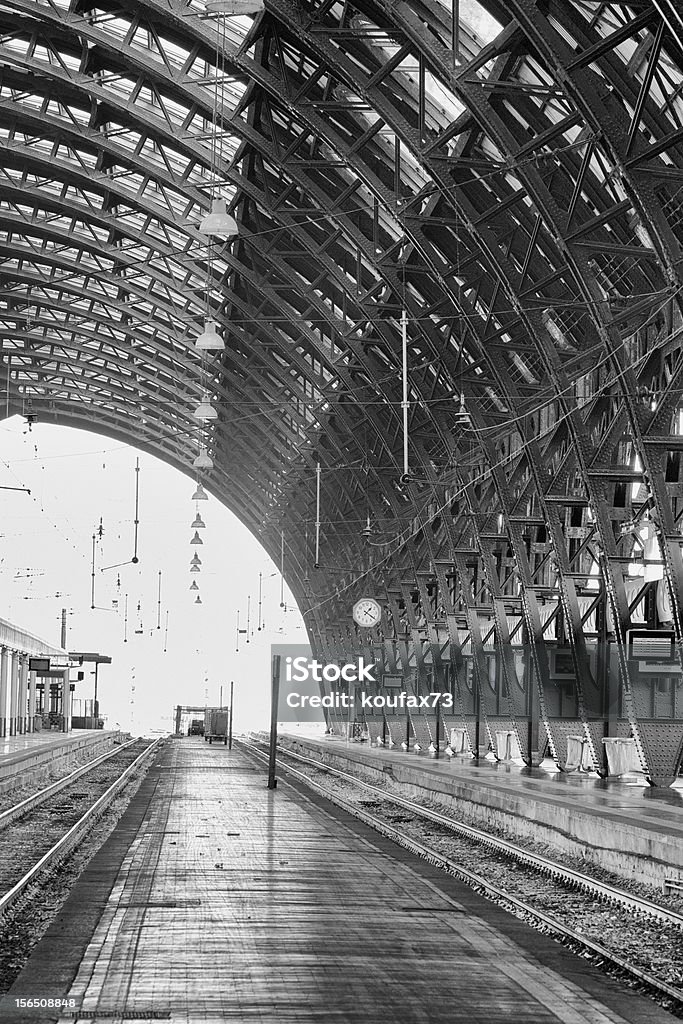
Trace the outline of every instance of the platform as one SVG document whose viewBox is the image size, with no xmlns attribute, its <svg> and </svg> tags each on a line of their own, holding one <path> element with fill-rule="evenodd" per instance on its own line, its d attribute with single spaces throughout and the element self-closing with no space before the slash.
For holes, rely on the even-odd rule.
<svg viewBox="0 0 683 1024">
<path fill-rule="evenodd" d="M 513 836 L 526 837 L 550 845 L 558 854 L 569 853 L 620 875 L 661 888 L 663 877 L 683 879 L 683 779 L 666 789 L 650 788 L 641 775 L 603 780 L 591 775 L 558 772 L 557 768 L 529 768 L 494 761 L 403 752 L 328 737 L 318 740 L 284 735 L 279 738 L 282 744 L 314 757 L 322 753 L 335 767 L 360 766 L 369 781 L 382 780 L 404 796 L 436 801 L 479 822 L 504 828 Z"/>
<path fill-rule="evenodd" d="M 660 1024 L 675 1019 L 652 1002 L 624 988 L 554 942 L 317 796 L 304 794 L 281 779 L 277 791 L 268 791 L 263 767 L 238 750 L 186 739 L 167 741 L 118 826 L 84 872 L 65 905 L 0 1006 L 3 1022 L 74 1021 L 86 1024 L 135 1019 L 164 1019 L 181 1024 L 233 1021 L 267 1024 L 469 1024 L 486 1021 L 514 1024 Z M 73 999 L 72 1011 L 13 1010 L 15 998 L 42 997 Z"/>
<path fill-rule="evenodd" d="M 98 756 L 120 741 L 121 734 L 117 731 L 89 730 L 80 730 L 69 733 L 45 731 L 13 736 L 0 739 L 0 794 L 39 779 L 41 774 L 61 763 L 68 764 L 69 759 L 78 756 Z"/>
</svg>

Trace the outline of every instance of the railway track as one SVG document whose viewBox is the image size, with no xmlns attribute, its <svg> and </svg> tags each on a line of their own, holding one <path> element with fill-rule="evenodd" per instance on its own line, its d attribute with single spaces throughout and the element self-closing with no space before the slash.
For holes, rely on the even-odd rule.
<svg viewBox="0 0 683 1024">
<path fill-rule="evenodd" d="M 115 757 L 139 741 L 133 739 L 125 743 L 119 745 L 78 767 L 63 777 L 23 799 L 0 813 L 0 831 L 6 828 L 13 822 L 22 817 L 32 809 L 49 800 L 71 785 L 78 779 Z"/>
<path fill-rule="evenodd" d="M 81 840 L 95 821 L 101 816 L 134 773 L 159 744 L 158 739 L 144 745 L 144 749 L 139 752 L 140 740 L 134 740 L 80 767 L 66 777 L 23 800 L 0 816 L 0 922 L 37 878 L 61 861 Z M 91 777 L 99 771 L 115 778 L 96 781 Z M 78 781 L 87 791 L 69 794 Z M 120 772 L 113 763 L 117 757 L 125 762 Z M 107 787 L 103 792 L 87 793 L 88 786 L 99 791 L 104 783 Z M 61 796 L 62 804 L 54 804 L 55 796 Z M 33 861 L 28 869 L 24 866 L 29 858 Z M 8 831 L 9 824 L 17 826 Z"/>
<path fill-rule="evenodd" d="M 445 815 L 360 779 L 350 773 L 287 749 L 278 749 L 278 766 L 287 774 L 313 789 L 384 835 L 432 863 L 444 868 L 487 896 L 508 906 L 535 925 L 558 937 L 584 955 L 588 955 L 603 967 L 612 968 L 640 987 L 644 987 L 678 1015 L 683 1017 L 683 986 L 662 979 L 641 963 L 634 962 L 636 955 L 625 957 L 604 943 L 588 936 L 532 902 L 509 891 L 508 887 L 498 885 L 445 852 L 441 837 L 430 836 L 428 841 L 409 832 L 422 829 L 435 830 L 490 853 L 493 857 L 511 862 L 554 888 L 554 893 L 534 893 L 534 898 L 560 904 L 560 913 L 566 912 L 566 904 L 557 897 L 557 887 L 578 895 L 591 909 L 596 902 L 611 909 L 617 915 L 625 915 L 633 928 L 635 916 L 641 941 L 648 922 L 672 935 L 683 944 L 683 914 L 598 880 L 477 828 L 456 821 Z M 331 789 L 293 765 L 291 761 L 373 799 L 357 802 Z M 265 745 L 257 741 L 239 740 L 240 745 L 262 761 L 266 761 Z M 409 814 L 398 817 L 400 828 L 391 823 L 392 814 L 382 810 L 388 806 Z M 680 969 L 680 957 L 674 959 Z"/>
</svg>

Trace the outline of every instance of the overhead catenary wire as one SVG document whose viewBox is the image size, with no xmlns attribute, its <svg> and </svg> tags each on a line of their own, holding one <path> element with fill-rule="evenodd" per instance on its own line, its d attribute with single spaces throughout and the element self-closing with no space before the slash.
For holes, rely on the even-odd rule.
<svg viewBox="0 0 683 1024">
<path fill-rule="evenodd" d="M 223 48 L 220 59 L 217 52 L 215 82 L 217 83 L 220 77 L 222 84 L 224 80 L 226 55 L 225 47 Z M 563 147 L 557 147 L 553 152 L 557 152 L 564 148 L 572 148 L 576 146 L 585 144 L 585 140 L 582 139 L 578 142 L 570 143 Z M 459 17 L 456 17 L 456 12 L 454 7 L 453 16 L 453 33 L 459 33 Z M 495 169 L 498 172 L 503 171 L 509 174 L 511 169 L 509 163 L 501 162 L 500 167 Z M 545 153 L 539 154 L 535 153 L 526 158 L 530 162 L 536 162 L 541 157 L 546 157 Z M 225 44 L 226 32 L 226 18 L 219 18 L 219 26 L 222 21 L 223 29 L 223 41 Z M 457 43 L 454 40 L 453 44 L 454 58 L 458 49 Z M 521 166 L 525 161 L 523 157 L 522 159 L 515 162 L 515 166 Z M 481 175 L 480 180 L 485 176 Z M 216 133 L 212 133 L 212 138 L 215 134 Z"/>
<path fill-rule="evenodd" d="M 577 403 L 576 407 L 560 415 L 552 425 L 536 434 L 532 442 L 523 441 L 519 448 L 485 467 L 482 471 L 468 479 L 465 484 L 450 493 L 447 499 L 430 512 L 424 513 L 425 505 L 410 517 L 410 522 L 415 524 L 412 529 L 397 534 L 387 542 L 391 549 L 377 561 L 354 575 L 352 579 L 335 590 L 335 593 L 308 606 L 303 612 L 304 617 L 311 614 L 338 597 L 344 592 L 354 587 L 371 573 L 375 572 L 388 562 L 406 543 L 420 532 L 451 506 L 453 500 L 464 495 L 468 487 L 488 479 L 495 469 L 503 468 L 516 460 L 523 450 L 543 437 L 548 436 L 556 430 L 558 423 L 574 414 L 576 409 L 592 404 L 596 396 L 594 395 L 582 403 Z M 643 354 L 642 360 L 649 359 L 651 352 Z M 622 376 L 631 371 L 632 366 L 622 372 Z M 683 388 L 677 390 L 683 393 Z"/>
<path fill-rule="evenodd" d="M 571 149 L 585 144 L 585 139 L 582 139 L 580 143 L 571 143 L 565 146 L 557 147 L 553 150 L 539 154 L 534 154 L 525 159 L 517 160 L 512 167 L 504 162 L 501 162 L 500 166 L 491 170 L 490 174 L 499 173 L 503 172 L 509 174 L 517 167 L 521 166 L 525 163 L 535 163 L 539 159 L 548 157 L 555 153 L 561 152 L 565 149 Z M 217 49 L 215 84 L 217 90 L 219 78 L 222 84 L 225 68 L 225 51 L 221 50 L 220 57 Z M 224 35 L 226 30 L 225 25 L 226 18 L 219 18 L 219 27 L 222 22 Z M 331 214 L 321 211 L 320 218 L 328 219 Z M 477 181 L 483 180 L 487 175 L 477 175 Z M 454 18 L 453 26 L 455 31 L 458 20 Z M 215 133 L 212 133 L 213 145 L 215 142 Z M 279 225 L 272 230 L 282 230 Z M 453 189 L 460 186 L 453 185 Z M 344 210 L 339 212 L 345 213 L 348 211 Z"/>
<path fill-rule="evenodd" d="M 96 551 L 96 536 L 93 532 L 92 539 L 92 556 L 91 579 L 91 610 L 95 609 L 95 573 Z"/>
<path fill-rule="evenodd" d="M 492 433 L 500 429 L 499 427 L 495 425 L 487 426 L 481 428 L 475 428 L 475 432 L 487 431 Z M 524 416 L 530 415 L 528 409 L 521 417 L 512 417 L 513 420 L 516 419 L 521 422 Z M 548 401 L 548 405 L 552 402 L 556 401 L 556 397 L 554 396 Z M 318 516 L 318 524 L 320 524 L 320 516 Z M 326 466 L 325 471 L 327 475 L 328 470 Z M 445 399 L 440 399 L 437 401 L 442 401 Z"/>
<path fill-rule="evenodd" d="M 540 433 L 535 433 L 533 444 L 541 437 L 552 433 L 558 425 L 574 412 L 587 407 L 599 398 L 611 387 L 640 364 L 651 358 L 656 347 L 646 352 L 631 365 L 618 373 L 613 374 L 599 389 L 582 402 L 577 402 L 574 409 L 558 416 L 548 428 Z M 508 416 L 504 424 L 480 428 L 470 425 L 470 429 L 476 434 L 492 431 L 500 433 L 502 426 L 506 426 L 513 422 L 521 422 L 537 412 L 556 404 L 561 397 L 571 393 L 574 389 L 573 381 L 564 389 L 557 391 L 543 404 L 527 410 L 518 416 Z M 355 466 L 360 467 L 363 460 L 359 459 L 354 462 L 326 467 L 326 472 L 338 472 Z M 514 458 L 529 446 L 522 438 L 522 443 L 515 448 L 509 457 Z M 613 353 L 608 353 L 591 369 L 596 369 L 613 360 Z M 662 339 L 661 346 L 668 344 L 669 338 Z M 452 464 L 450 457 L 446 465 Z M 620 348 L 626 344 L 622 340 Z M 388 470 L 396 467 L 384 467 Z M 439 481 L 429 481 L 434 484 Z M 382 467 L 372 467 L 378 469 Z"/>
<path fill-rule="evenodd" d="M 139 457 L 136 458 L 135 475 L 135 494 L 134 517 L 134 531 L 133 556 L 129 560 L 101 568 L 100 572 L 104 572 L 130 564 L 139 564 L 138 549 L 139 525 L 139 497 L 140 493 L 139 486 L 140 462 Z"/>
<path fill-rule="evenodd" d="M 320 534 L 321 522 L 320 518 L 321 510 L 321 465 L 319 459 L 316 464 L 316 508 L 315 531 L 315 557 L 314 566 L 318 567 L 320 559 Z"/>
<path fill-rule="evenodd" d="M 516 417 L 507 413 L 498 415 L 505 416 L 505 420 L 495 424 L 482 427 L 470 426 L 473 433 L 500 432 L 501 428 L 515 421 L 521 422 L 531 415 L 550 407 L 563 395 L 569 394 L 575 389 L 575 384 L 572 380 L 565 388 L 554 391 L 542 402 L 526 409 Z M 666 335 L 658 345 L 652 347 L 623 371 L 614 374 L 587 400 L 589 402 L 623 376 L 632 372 L 639 365 L 647 361 L 657 350 L 670 344 L 672 335 Z M 385 407 L 401 408 L 402 400 L 383 399 L 376 401 L 353 402 L 357 408 Z M 428 407 L 442 404 L 447 401 L 454 401 L 457 396 L 453 394 L 433 399 L 419 399 L 420 406 Z M 590 366 L 591 373 L 614 359 L 614 352 L 608 352 L 599 360 Z M 670 300 L 669 296 L 652 313 L 646 322 L 650 322 Z M 600 341 L 581 354 L 604 349 L 604 342 Z M 328 398 L 328 402 L 334 397 L 345 397 L 349 392 L 341 389 Z M 236 408 L 249 407 L 260 403 L 236 403 L 231 403 Z M 618 348 L 625 348 L 626 340 L 622 339 L 618 344 Z M 268 414 L 268 410 L 261 410 L 255 416 L 264 416 Z M 387 379 L 395 379 L 395 374 L 387 375 Z M 290 403 L 283 403 L 282 408 L 287 409 Z M 682 285 L 675 294 L 683 292 Z M 371 388 L 369 382 L 363 388 Z M 326 472 L 332 467 L 325 466 Z"/>
<path fill-rule="evenodd" d="M 539 166 L 539 161 L 554 160 L 562 153 L 584 148 L 591 141 L 591 137 L 583 137 L 580 141 L 567 143 L 549 150 L 516 159 L 512 165 L 509 161 L 502 161 L 496 165 L 494 159 L 486 159 L 490 169 L 486 172 L 477 174 L 476 179 L 455 184 L 451 186 L 436 184 L 420 189 L 419 193 L 406 197 L 401 197 L 401 208 L 408 207 L 418 201 L 422 202 L 432 195 L 445 195 L 462 189 L 463 184 L 474 183 L 480 184 L 499 174 L 507 175 L 526 166 Z M 315 224 L 363 213 L 371 215 L 367 202 L 353 206 L 312 214 L 308 212 L 303 215 L 294 207 L 283 212 L 296 214 L 299 218 L 294 226 L 301 226 L 307 224 Z M 272 235 L 283 232 L 283 225 L 275 225 L 271 228 L 262 228 L 239 236 L 244 240 Z M 192 184 L 200 191 L 203 187 L 209 190 L 232 184 L 229 179 L 209 182 L 200 179 Z M 174 263 L 195 262 L 184 255 L 173 257 Z M 392 208 L 387 206 L 385 212 L 398 222 L 397 212 Z M 168 254 L 159 254 L 151 258 L 166 261 L 170 258 Z M 137 250 L 139 244 L 131 241 L 130 246 L 131 250 Z M 142 261 L 146 265 L 150 260 Z"/>
<path fill-rule="evenodd" d="M 533 154 L 516 162 L 515 167 L 521 167 L 526 163 L 537 164 L 539 159 L 545 159 L 551 157 L 555 158 L 558 153 L 586 145 L 586 140 L 582 139 L 578 142 L 570 143 L 541 154 Z M 510 173 L 511 168 L 508 162 L 504 162 L 498 167 L 491 169 L 487 175 L 478 175 L 476 181 L 480 182 L 488 176 L 501 172 Z M 168 254 L 160 254 L 156 256 L 152 255 L 141 261 L 148 269 L 153 259 L 160 259 L 167 262 L 169 258 Z M 256 237 L 260 234 L 265 234 L 271 232 L 280 232 L 282 228 L 281 224 L 269 229 L 265 229 L 261 232 L 253 232 L 251 236 L 243 237 Z M 451 191 L 449 186 L 438 185 L 433 187 L 433 191 L 442 194 Z M 329 212 L 320 211 L 320 220 L 327 220 L 333 215 Z M 426 190 L 420 190 L 419 199 L 424 200 Z M 358 207 L 357 211 L 367 211 L 367 204 Z M 417 196 L 406 199 L 406 206 L 410 204 Z M 309 221 L 314 222 L 315 218 L 310 214 L 306 216 Z M 353 210 L 343 210 L 343 214 L 353 213 Z M 453 185 L 453 190 L 462 186 Z M 176 256 L 176 262 L 181 262 Z"/>
<path fill-rule="evenodd" d="M 161 625 L 161 603 L 162 581 L 162 572 L 163 571 L 159 570 L 158 575 L 158 587 L 157 610 L 157 624 L 156 629 L 160 631 Z"/>
<path fill-rule="evenodd" d="M 539 299 L 540 302 L 545 303 L 549 302 L 552 300 Z M 582 304 L 585 308 L 589 304 L 584 300 Z M 650 293 L 653 295 L 657 294 L 661 294 L 661 290 L 656 293 Z M 667 300 L 670 300 L 672 296 L 670 294 Z M 497 315 L 500 314 L 500 310 L 497 310 Z M 479 314 L 472 314 L 478 317 L 479 317 Z M 459 311 L 458 315 L 462 315 Z M 442 399 L 434 399 L 437 401 Z M 512 310 L 510 311 L 516 311 Z M 645 294 L 647 293 L 642 293 Z"/>
<path fill-rule="evenodd" d="M 408 362 L 408 325 L 406 307 L 406 263 L 407 259 L 404 255 L 403 264 L 403 305 L 400 322 L 401 332 L 402 376 L 402 399 L 401 403 L 402 415 L 403 443 L 403 480 L 408 481 L 410 472 L 409 461 L 409 412 L 410 408 L 409 395 Z"/>
<path fill-rule="evenodd" d="M 4 487 L 0 489 L 16 491 L 26 493 L 37 507 L 48 523 L 57 531 L 68 546 L 76 553 L 78 557 L 86 561 L 88 556 L 84 553 L 82 545 L 74 542 L 50 516 L 45 509 L 42 497 L 40 499 L 33 493 L 31 488 L 26 487 L 21 479 L 11 468 L 11 464 L 0 457 L 0 462 L 21 486 L 15 488 Z"/>
<path fill-rule="evenodd" d="M 285 546 L 285 541 L 284 530 L 280 530 L 280 608 L 284 607 L 284 568 Z"/>
<path fill-rule="evenodd" d="M 231 405 L 235 408 L 258 407 L 259 411 L 253 414 L 253 418 L 268 416 L 268 410 L 263 410 L 260 403 L 244 403 L 232 402 Z M 386 398 L 375 402 L 365 401 L 357 404 L 362 407 L 399 405 L 399 402 L 393 402 Z M 420 398 L 420 404 L 425 406 L 441 404 L 449 399 L 447 395 L 436 399 L 426 399 Z M 647 322 L 651 321 L 657 314 L 673 297 L 669 292 L 666 297 L 657 308 L 650 315 Z M 539 408 L 546 407 L 552 404 L 560 392 L 555 392 L 546 399 Z M 480 428 L 472 427 L 475 431 L 498 431 L 501 427 L 497 424 L 493 426 Z M 609 353 L 603 360 L 593 365 L 590 369 L 594 370 L 613 358 Z M 586 352 L 605 347 L 604 343 L 599 342 Z M 521 420 L 530 414 L 532 410 L 528 409 L 517 418 Z M 283 403 L 282 408 L 285 409 L 289 407 L 289 403 Z M 671 339 L 665 338 L 662 343 L 667 343 Z M 362 387 L 370 388 L 370 382 Z M 348 392 L 339 391 L 339 396 Z M 679 288 L 675 294 L 680 293 Z M 567 390 L 571 389 L 572 385 Z"/>
<path fill-rule="evenodd" d="M 139 560 L 138 555 L 138 542 L 139 520 L 139 486 L 140 464 L 139 458 L 136 458 L 135 477 L 135 507 L 134 530 L 134 552 L 131 561 L 133 564 L 137 564 Z"/>
</svg>

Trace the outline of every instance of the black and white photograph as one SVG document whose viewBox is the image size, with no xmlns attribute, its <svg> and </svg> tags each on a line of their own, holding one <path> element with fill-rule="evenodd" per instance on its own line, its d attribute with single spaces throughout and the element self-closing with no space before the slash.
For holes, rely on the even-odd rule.
<svg viewBox="0 0 683 1024">
<path fill-rule="evenodd" d="M 683 2 L 656 0 L 0 0 L 0 1024 L 9 1024 L 559 1024 L 666 1024 L 683 1020 Z"/>
</svg>

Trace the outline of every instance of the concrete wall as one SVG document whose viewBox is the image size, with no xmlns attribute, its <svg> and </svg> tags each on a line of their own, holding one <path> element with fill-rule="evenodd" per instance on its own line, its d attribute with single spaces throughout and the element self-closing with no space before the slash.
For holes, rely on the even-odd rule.
<svg viewBox="0 0 683 1024">
<path fill-rule="evenodd" d="M 123 740 L 120 732 L 100 732 L 96 735 L 78 736 L 71 734 L 51 735 L 48 743 L 35 742 L 27 749 L 3 756 L 0 760 L 0 794 L 8 793 L 25 786 L 31 789 L 37 789 L 47 784 L 51 777 L 67 774 L 69 770 L 106 752 Z"/>
</svg>

